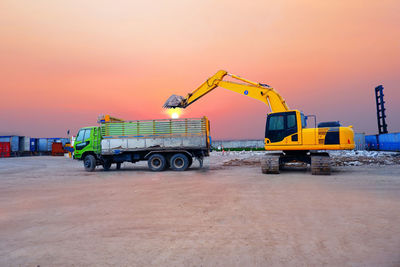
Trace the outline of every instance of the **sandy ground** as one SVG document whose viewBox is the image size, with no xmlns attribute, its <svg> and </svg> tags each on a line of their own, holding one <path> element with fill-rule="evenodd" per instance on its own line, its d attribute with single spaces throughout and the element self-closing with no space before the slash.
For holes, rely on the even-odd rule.
<svg viewBox="0 0 400 267">
<path fill-rule="evenodd" d="M 258 166 L 247 164 L 232 166 L 228 163 L 239 156 L 214 154 L 204 163 L 207 167 L 201 171 L 195 166 L 191 170 L 179 173 L 170 171 L 155 173 L 148 171 L 144 164 L 123 164 L 123 170 L 105 172 L 100 168 L 94 173 L 85 173 L 81 163 L 61 157 L 35 157 L 0 159 L 0 266 L 149 266 L 304 266 L 400 266 L 400 165 L 389 165 L 337 166 L 331 176 L 313 176 L 304 169 L 288 169 L 277 175 L 263 175 Z"/>
</svg>

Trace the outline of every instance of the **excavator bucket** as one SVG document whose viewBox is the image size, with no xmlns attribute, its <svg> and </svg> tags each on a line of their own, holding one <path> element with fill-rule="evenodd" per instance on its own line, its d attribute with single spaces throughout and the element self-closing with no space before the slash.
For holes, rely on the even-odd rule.
<svg viewBox="0 0 400 267">
<path fill-rule="evenodd" d="M 165 108 L 176 108 L 181 107 L 182 109 L 183 105 L 184 97 L 176 95 L 171 95 L 167 100 L 163 106 Z"/>
</svg>

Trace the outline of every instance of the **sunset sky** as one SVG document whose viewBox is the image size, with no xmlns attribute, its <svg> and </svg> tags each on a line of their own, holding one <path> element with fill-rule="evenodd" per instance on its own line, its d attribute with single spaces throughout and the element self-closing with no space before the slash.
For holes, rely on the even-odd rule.
<svg viewBox="0 0 400 267">
<path fill-rule="evenodd" d="M 347 1 L 342 0 L 248 1 L 223 0 L 181 1 L 172 0 L 164 1 L 111 1 L 0 0 L 0 134 L 15 134 L 36 137 L 65 137 L 67 128 L 75 134 L 80 127 L 95 125 L 98 114 L 109 114 L 129 120 L 168 118 L 162 105 L 171 94 L 185 95 L 196 88 L 216 71 L 223 69 L 251 80 L 270 84 L 285 98 L 290 108 L 302 110 L 306 114 L 316 114 L 318 121 L 340 120 L 344 125 L 353 125 L 356 132 L 375 134 L 377 129 L 374 87 L 382 83 L 385 89 L 388 128 L 390 132 L 400 131 L 400 1 L 373 0 Z M 268 109 L 262 102 L 219 88 L 185 110 L 183 117 L 208 116 L 211 121 L 213 139 L 260 139 L 264 137 L 265 119 Z"/>
</svg>

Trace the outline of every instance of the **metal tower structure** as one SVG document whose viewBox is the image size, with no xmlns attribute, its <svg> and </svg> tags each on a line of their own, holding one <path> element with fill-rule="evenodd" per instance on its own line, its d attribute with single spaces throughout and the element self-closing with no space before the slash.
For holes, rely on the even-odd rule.
<svg viewBox="0 0 400 267">
<path fill-rule="evenodd" d="M 383 98 L 384 96 L 383 91 L 384 87 L 381 85 L 380 85 L 376 87 L 375 88 L 376 105 L 377 109 L 377 118 L 379 134 L 383 134 L 388 133 L 387 128 L 385 110 L 384 104 L 385 102 Z"/>
</svg>

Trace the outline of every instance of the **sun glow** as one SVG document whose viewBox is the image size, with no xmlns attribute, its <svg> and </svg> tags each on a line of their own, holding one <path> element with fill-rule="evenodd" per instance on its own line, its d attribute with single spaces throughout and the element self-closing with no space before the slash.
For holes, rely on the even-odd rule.
<svg viewBox="0 0 400 267">
<path fill-rule="evenodd" d="M 178 108 L 174 108 L 170 109 L 167 109 L 167 114 L 173 119 L 177 119 L 181 116 L 183 112 L 182 113 L 182 109 Z"/>
</svg>

